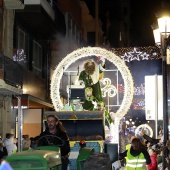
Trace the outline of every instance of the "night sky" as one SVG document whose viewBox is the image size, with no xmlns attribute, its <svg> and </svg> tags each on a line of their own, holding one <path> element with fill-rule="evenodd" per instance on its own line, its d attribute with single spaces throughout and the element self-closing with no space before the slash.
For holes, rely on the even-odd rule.
<svg viewBox="0 0 170 170">
<path fill-rule="evenodd" d="M 142 47 L 155 46 L 154 38 L 153 35 L 153 31 L 151 27 L 153 23 L 157 24 L 157 22 L 156 13 L 160 11 L 162 9 L 162 5 L 161 0 L 124 0 L 125 2 L 129 1 L 130 15 L 130 28 L 130 32 L 131 38 L 130 47 Z M 116 20 L 118 24 L 122 19 L 120 11 L 121 7 L 121 0 L 99 0 L 100 2 L 100 10 L 99 15 L 102 22 L 103 23 L 103 27 L 104 35 L 106 34 L 106 18 L 108 11 L 109 13 L 110 26 L 108 36 L 109 34 L 110 47 L 113 48 L 117 48 L 116 44 L 115 43 L 116 31 L 118 32 L 121 30 L 115 28 L 115 23 Z M 150 75 L 161 74 L 161 62 L 160 60 L 150 61 L 152 60 L 148 61 L 143 61 L 139 62 L 137 61 L 131 62 L 127 64 L 132 74 L 135 84 L 139 85 L 144 83 L 144 76 L 146 75 Z M 145 122 L 145 110 L 135 110 L 132 104 L 132 106 L 128 113 L 133 117 L 133 119 L 137 118 L 137 117 L 141 120 Z M 85 0 L 86 3 L 93 17 L 95 16 L 94 8 L 95 0 Z M 144 98 L 144 96 L 140 97 Z"/>
<path fill-rule="evenodd" d="M 130 8 L 130 18 L 131 22 L 130 31 L 132 38 L 131 42 L 131 46 L 139 46 L 137 47 L 144 46 L 154 46 L 154 41 L 153 32 L 151 28 L 152 23 L 157 23 L 157 21 L 155 13 L 159 11 L 162 7 L 161 2 L 161 0 L 129 0 Z M 105 28 L 106 23 L 106 17 L 108 10 L 109 12 L 110 25 L 109 32 L 109 38 L 110 43 L 112 46 L 110 47 L 114 47 L 114 39 L 116 35 L 116 32 L 119 32 L 119 29 L 116 29 L 115 24 L 115 20 L 119 21 L 122 20 L 120 11 L 121 7 L 121 1 L 119 0 L 99 0 L 100 4 L 100 10 L 99 15 L 101 20 L 103 24 L 103 30 L 105 35 L 106 27 Z M 94 13 L 94 8 L 95 0 L 85 0 L 86 3 L 89 8 L 91 14 L 94 18 L 95 11 Z"/>
</svg>

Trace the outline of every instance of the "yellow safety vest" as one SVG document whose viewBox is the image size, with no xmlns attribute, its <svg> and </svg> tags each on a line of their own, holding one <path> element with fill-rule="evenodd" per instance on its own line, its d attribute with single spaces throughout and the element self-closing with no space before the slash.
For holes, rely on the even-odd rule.
<svg viewBox="0 0 170 170">
<path fill-rule="evenodd" d="M 131 146 L 131 144 L 127 144 L 126 146 L 126 150 L 128 150 Z"/>
<path fill-rule="evenodd" d="M 148 169 L 146 167 L 142 167 L 143 165 L 146 161 L 144 157 L 143 153 L 140 153 L 140 155 L 136 156 L 131 155 L 130 152 L 130 147 L 127 152 L 126 163 L 126 170 L 144 170 Z"/>
</svg>

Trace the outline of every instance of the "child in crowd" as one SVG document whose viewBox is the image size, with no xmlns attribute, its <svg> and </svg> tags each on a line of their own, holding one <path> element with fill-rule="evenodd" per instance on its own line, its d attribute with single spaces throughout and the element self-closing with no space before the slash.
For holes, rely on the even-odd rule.
<svg viewBox="0 0 170 170">
<path fill-rule="evenodd" d="M 23 150 L 27 150 L 30 149 L 31 141 L 29 137 L 29 135 L 23 135 L 23 139 L 22 144 L 23 146 Z"/>
<path fill-rule="evenodd" d="M 157 157 L 157 155 L 154 149 L 150 148 L 149 150 L 149 154 L 150 156 L 151 162 L 148 166 L 148 170 L 158 170 Z"/>
</svg>

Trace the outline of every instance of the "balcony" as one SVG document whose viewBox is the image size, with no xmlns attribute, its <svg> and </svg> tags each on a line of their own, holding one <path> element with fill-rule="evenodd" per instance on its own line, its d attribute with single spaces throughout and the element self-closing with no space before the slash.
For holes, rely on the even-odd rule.
<svg viewBox="0 0 170 170">
<path fill-rule="evenodd" d="M 23 94 L 22 93 L 23 80 L 22 67 L 20 65 L 13 61 L 9 58 L 0 54 L 0 94 L 7 95 Z"/>
<path fill-rule="evenodd" d="M 47 2 L 47 0 L 25 0 L 24 3 L 26 6 L 26 7 L 41 6 L 44 10 L 50 17 L 54 22 L 55 16 L 55 14 L 52 8 L 50 3 Z"/>
<path fill-rule="evenodd" d="M 24 9 L 25 5 L 23 4 L 23 0 L 4 0 L 4 7 L 7 9 Z"/>
<path fill-rule="evenodd" d="M 24 25 L 30 32 L 30 33 L 38 39 L 43 40 L 48 40 L 53 38 L 54 36 L 58 31 L 59 30 L 64 30 L 64 28 L 62 29 L 60 28 L 62 24 L 60 23 L 65 23 L 65 18 L 63 13 L 59 10 L 57 5 L 56 2 L 50 3 L 46 0 L 26 0 L 24 1 L 25 7 L 23 10 L 15 10 L 15 18 L 17 22 L 20 25 Z"/>
</svg>

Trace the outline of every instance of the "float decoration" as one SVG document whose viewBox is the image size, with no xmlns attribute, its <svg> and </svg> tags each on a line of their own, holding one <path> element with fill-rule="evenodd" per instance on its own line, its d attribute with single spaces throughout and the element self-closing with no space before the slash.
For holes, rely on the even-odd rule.
<svg viewBox="0 0 170 170">
<path fill-rule="evenodd" d="M 116 55 L 112 52 L 102 48 L 98 47 L 85 47 L 76 50 L 66 56 L 58 65 L 54 71 L 51 82 L 51 97 L 53 105 L 55 110 L 58 111 L 62 110 L 63 106 L 63 105 L 60 99 L 60 91 L 59 93 L 61 79 L 64 72 L 69 66 L 77 60 L 83 58 L 83 57 L 94 56 L 98 57 L 99 56 L 103 57 L 111 62 L 117 67 L 121 74 L 124 81 L 124 97 L 120 107 L 119 108 L 115 114 L 114 112 L 114 117 L 116 117 L 120 120 L 122 119 L 125 114 L 126 114 L 130 107 L 132 102 L 134 90 L 133 84 L 133 80 L 130 72 L 124 61 L 118 56 Z"/>
</svg>

